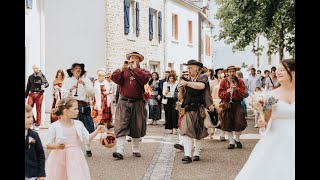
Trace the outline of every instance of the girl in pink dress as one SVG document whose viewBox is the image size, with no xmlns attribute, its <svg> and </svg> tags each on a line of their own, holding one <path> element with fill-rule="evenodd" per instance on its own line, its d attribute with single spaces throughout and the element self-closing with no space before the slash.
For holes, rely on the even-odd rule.
<svg viewBox="0 0 320 180">
<path fill-rule="evenodd" d="M 78 104 L 76 100 L 71 98 L 64 98 L 59 101 L 56 112 L 53 112 L 61 118 L 49 126 L 48 132 L 46 135 L 46 143 L 45 147 L 51 150 L 45 165 L 47 175 L 46 180 L 91 180 L 89 168 L 83 152 L 81 147 L 82 143 L 88 143 L 99 133 L 103 133 L 107 129 L 102 125 L 98 126 L 96 130 L 90 134 L 89 133 L 81 121 L 70 119 L 78 116 Z"/>
</svg>

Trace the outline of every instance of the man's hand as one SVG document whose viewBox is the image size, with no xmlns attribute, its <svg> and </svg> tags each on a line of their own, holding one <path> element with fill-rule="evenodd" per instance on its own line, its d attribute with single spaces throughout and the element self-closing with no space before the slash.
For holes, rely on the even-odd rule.
<svg viewBox="0 0 320 180">
<path fill-rule="evenodd" d="M 129 68 L 133 70 L 134 69 L 137 67 L 137 61 L 133 61 L 133 62 L 129 64 Z"/>
<path fill-rule="evenodd" d="M 79 85 L 80 84 L 85 85 L 85 83 L 80 77 L 78 80 Z"/>
</svg>

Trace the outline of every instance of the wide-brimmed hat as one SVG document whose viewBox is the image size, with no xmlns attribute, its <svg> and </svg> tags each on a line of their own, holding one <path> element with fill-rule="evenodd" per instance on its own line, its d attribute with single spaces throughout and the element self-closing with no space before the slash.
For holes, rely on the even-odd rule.
<svg viewBox="0 0 320 180">
<path fill-rule="evenodd" d="M 187 66 L 188 65 L 196 65 L 200 67 L 201 68 L 203 68 L 203 64 L 200 62 L 192 59 L 190 60 L 186 63 L 182 64 L 185 65 Z"/>
<path fill-rule="evenodd" d="M 236 69 L 234 70 L 238 71 L 242 68 L 238 67 L 235 67 L 234 65 L 230 65 L 225 69 L 223 71 L 225 74 L 227 71 L 231 69 Z"/>
<path fill-rule="evenodd" d="M 80 77 L 86 73 L 85 69 L 85 65 L 82 63 L 73 63 L 70 69 L 67 69 L 67 72 L 70 78 L 71 76 L 72 78 L 73 74 L 71 71 L 75 66 L 80 66 L 81 68 L 81 72 Z"/>
<path fill-rule="evenodd" d="M 129 60 L 131 56 L 138 56 L 141 63 L 144 59 L 144 56 L 137 52 L 133 52 L 126 55 L 127 60 Z"/>
<path fill-rule="evenodd" d="M 225 69 L 221 68 L 217 68 L 219 69 L 215 69 L 215 75 L 214 73 L 215 78 L 218 78 L 217 74 L 218 76 L 218 71 L 221 71 L 219 70 L 223 71 Z"/>
</svg>

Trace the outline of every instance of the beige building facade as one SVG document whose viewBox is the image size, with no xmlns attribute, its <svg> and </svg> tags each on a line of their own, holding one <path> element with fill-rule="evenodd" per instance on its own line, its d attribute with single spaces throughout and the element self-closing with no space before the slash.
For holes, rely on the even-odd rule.
<svg viewBox="0 0 320 180">
<path fill-rule="evenodd" d="M 106 40 L 106 69 L 111 72 L 123 65 L 125 59 L 127 54 L 134 51 L 138 52 L 144 56 L 145 59 L 140 66 L 153 72 L 155 71 L 161 74 L 165 70 L 164 59 L 164 38 L 163 34 L 164 20 L 164 4 L 163 0 L 106 0 L 105 6 L 106 18 L 105 26 Z"/>
</svg>

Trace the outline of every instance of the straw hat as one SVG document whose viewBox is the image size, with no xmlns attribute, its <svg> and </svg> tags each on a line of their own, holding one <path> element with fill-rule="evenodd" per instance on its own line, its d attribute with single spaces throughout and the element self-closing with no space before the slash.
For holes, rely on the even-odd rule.
<svg viewBox="0 0 320 180">
<path fill-rule="evenodd" d="M 238 67 L 235 67 L 234 65 L 230 65 L 225 69 L 222 71 L 225 73 L 229 72 L 228 71 L 228 70 L 232 69 L 236 69 L 234 70 L 238 71 L 242 68 Z"/>
<path fill-rule="evenodd" d="M 139 57 L 140 62 L 142 62 L 144 60 L 144 56 L 137 52 L 133 52 L 126 55 L 127 60 L 129 60 L 131 56 L 135 56 Z"/>
</svg>

